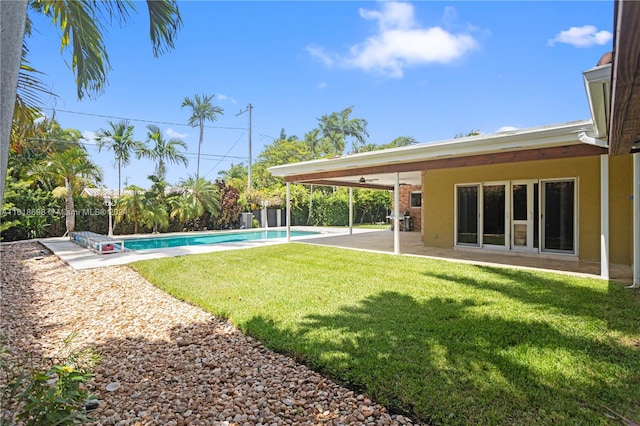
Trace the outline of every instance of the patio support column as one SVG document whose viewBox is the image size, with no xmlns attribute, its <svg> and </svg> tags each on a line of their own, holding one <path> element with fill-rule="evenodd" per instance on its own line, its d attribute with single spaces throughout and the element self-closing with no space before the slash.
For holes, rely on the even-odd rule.
<svg viewBox="0 0 640 426">
<path fill-rule="evenodd" d="M 393 219 L 394 227 L 394 254 L 400 254 L 400 234 L 399 205 L 400 201 L 399 186 L 399 174 L 398 172 L 395 173 L 394 190 L 394 198 L 393 202 L 394 206 Z"/>
<path fill-rule="evenodd" d="M 601 267 L 601 278 L 608 280 L 609 278 L 609 195 L 609 159 L 607 154 L 605 154 L 600 156 L 600 185 L 601 221 L 600 225 L 601 229 L 600 241 Z"/>
<path fill-rule="evenodd" d="M 349 234 L 352 235 L 353 233 L 353 188 L 349 186 Z"/>
<path fill-rule="evenodd" d="M 633 282 L 631 288 L 640 288 L 640 153 L 634 153 L 633 156 L 633 236 Z"/>
<path fill-rule="evenodd" d="M 291 238 L 291 211 L 290 188 L 290 183 L 286 181 L 286 236 L 287 242 L 290 242 Z"/>
</svg>

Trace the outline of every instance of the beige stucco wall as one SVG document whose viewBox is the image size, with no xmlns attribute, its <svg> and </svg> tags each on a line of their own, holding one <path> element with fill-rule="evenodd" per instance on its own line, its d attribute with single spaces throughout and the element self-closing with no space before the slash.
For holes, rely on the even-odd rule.
<svg viewBox="0 0 640 426">
<path fill-rule="evenodd" d="M 467 167 L 426 171 L 423 175 L 423 238 L 425 245 L 431 247 L 450 248 L 454 247 L 454 200 L 456 184 L 535 179 L 577 178 L 578 204 L 578 254 L 581 260 L 600 261 L 600 156 L 583 157 Z M 610 158 L 610 231 L 611 239 L 610 262 L 631 265 L 632 201 L 628 199 L 632 189 L 632 165 L 630 156 Z"/>
</svg>

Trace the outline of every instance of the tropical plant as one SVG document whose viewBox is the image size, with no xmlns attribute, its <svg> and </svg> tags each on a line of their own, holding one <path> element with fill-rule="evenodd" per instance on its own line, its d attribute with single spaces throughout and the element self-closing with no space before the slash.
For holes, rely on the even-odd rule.
<svg viewBox="0 0 640 426">
<path fill-rule="evenodd" d="M 199 127 L 199 137 L 196 174 L 195 180 L 197 181 L 199 178 L 200 155 L 202 142 L 203 142 L 204 126 L 205 121 L 215 122 L 218 115 L 223 115 L 223 109 L 218 106 L 214 106 L 212 102 L 214 95 L 207 95 L 203 94 L 201 98 L 197 93 L 193 98 L 185 97 L 181 106 L 182 108 L 186 107 L 190 107 L 192 113 L 189 119 L 188 124 L 193 127 Z"/>
<path fill-rule="evenodd" d="M 68 62 L 76 79 L 77 93 L 79 100 L 86 95 L 91 97 L 102 93 L 107 82 L 107 72 L 111 68 L 103 36 L 107 24 L 117 21 L 120 25 L 130 20 L 131 13 L 136 11 L 136 2 L 121 0 L 110 1 L 44 0 L 29 0 L 30 9 L 28 14 L 22 2 L 17 2 L 11 6 L 11 12 L 23 17 L 26 31 L 22 32 L 22 53 L 18 55 L 19 46 L 11 43 L 3 37 L 3 48 L 10 48 L 4 58 L 16 58 L 15 69 L 20 68 L 17 80 L 16 97 L 13 111 L 14 123 L 21 126 L 31 122 L 40 114 L 40 94 L 52 95 L 37 76 L 41 73 L 28 63 L 28 37 L 32 33 L 30 13 L 37 13 L 45 16 L 61 29 L 61 50 L 63 54 L 69 48 L 71 58 Z M 149 19 L 149 32 L 153 47 L 154 57 L 174 48 L 174 40 L 182 24 L 176 0 L 147 0 Z M 11 123 L 4 118 L 11 118 L 11 113 L 2 115 L 0 142 L 2 146 L 1 152 L 6 155 L 11 133 Z M 7 165 L 5 156 L 0 161 L 0 202 L 3 197 Z M 3 99 L 13 97 L 14 93 L 6 93 L 3 89 Z M 16 81 L 12 79 L 11 85 L 7 78 L 7 84 L 3 84 L 3 88 L 11 87 Z M 3 109 L 9 110 L 3 101 Z"/>
<path fill-rule="evenodd" d="M 128 120 L 124 119 L 116 123 L 108 120 L 109 129 L 100 129 L 96 134 L 95 140 L 99 151 L 106 147 L 113 151 L 118 173 L 118 197 L 121 197 L 121 168 L 128 165 L 131 159 L 132 153 L 137 153 L 141 147 L 141 142 L 134 140 L 133 134 L 134 126 Z"/>
<path fill-rule="evenodd" d="M 125 218 L 129 221 L 134 224 L 134 233 L 138 233 L 138 225 L 145 221 L 144 215 L 146 207 L 145 198 L 145 193 L 144 189 L 135 185 L 129 185 L 124 189 L 130 192 L 123 196 L 117 202 L 115 219 L 117 224 L 121 222 Z"/>
<path fill-rule="evenodd" d="M 138 158 L 147 158 L 156 162 L 155 175 L 163 180 L 166 176 L 166 162 L 188 166 L 188 159 L 178 148 L 186 149 L 187 147 L 185 142 L 177 138 L 165 139 L 159 127 L 151 124 L 146 127 L 148 129 L 146 142 L 151 142 L 154 144 L 151 148 L 145 145 L 140 146 L 137 153 Z"/>
<path fill-rule="evenodd" d="M 132 12 L 136 12 L 136 3 L 122 0 L 112 1 L 87 1 L 65 0 L 60 1 L 46 0 L 30 0 L 30 10 L 50 18 L 53 24 L 61 29 L 61 52 L 71 49 L 69 62 L 76 79 L 78 99 L 82 99 L 85 95 L 92 96 L 102 93 L 107 81 L 107 73 L 111 66 L 104 41 L 105 23 L 118 22 L 122 24 L 129 20 Z M 149 34 L 152 42 L 154 56 L 158 56 L 166 51 L 174 48 L 174 40 L 182 23 L 176 0 L 148 0 L 146 4 L 148 9 L 150 30 Z"/>
<path fill-rule="evenodd" d="M 159 230 L 166 229 L 169 225 L 169 217 L 167 209 L 166 193 L 167 191 L 167 182 L 155 175 L 151 175 L 147 177 L 152 183 L 150 190 L 145 193 L 145 207 L 142 220 L 145 225 L 151 227 L 154 233 L 158 233 Z"/>
<path fill-rule="evenodd" d="M 179 221 L 184 226 L 187 221 L 197 219 L 208 213 L 213 217 L 217 216 L 220 210 L 220 196 L 218 188 L 215 184 L 202 178 L 196 180 L 190 177 L 186 180 L 181 182 L 183 192 L 179 195 L 169 198 L 170 207 L 171 207 L 170 217 Z M 194 223 L 193 229 L 198 226 Z"/>
<path fill-rule="evenodd" d="M 75 230 L 75 211 L 73 195 L 76 188 L 83 182 L 99 182 L 102 178 L 102 170 L 90 160 L 87 151 L 82 148 L 77 147 L 73 147 L 64 151 L 52 154 L 44 160 L 33 165 L 29 170 L 29 174 L 42 182 L 47 182 L 49 178 L 63 183 L 66 191 L 65 210 L 65 223 L 67 233 Z"/>
<path fill-rule="evenodd" d="M 357 144 L 364 145 L 369 134 L 366 129 L 367 123 L 366 119 L 356 118 L 349 118 L 353 110 L 353 105 L 337 113 L 325 114 L 318 120 L 320 130 L 323 136 L 329 140 L 334 150 L 334 155 L 342 155 L 345 149 L 345 141 L 347 137 L 352 138 L 352 152 L 358 152 Z"/>
<path fill-rule="evenodd" d="M 218 187 L 219 195 L 220 213 L 216 221 L 217 228 L 224 228 L 237 221 L 241 211 L 241 206 L 239 202 L 240 194 L 239 190 L 232 186 L 228 185 L 223 181 L 216 181 L 215 183 Z"/>
<path fill-rule="evenodd" d="M 39 360 L 29 354 L 20 359 L 13 357 L 0 344 L 0 377 L 4 378 L 0 386 L 0 425 L 21 424 L 29 426 L 46 425 L 73 425 L 88 422 L 87 410 L 94 398 L 87 390 L 85 384 L 93 377 L 92 369 L 99 360 L 99 356 L 89 349 L 80 351 L 71 347 L 71 342 L 76 334 L 72 334 L 64 340 L 64 346 L 54 358 Z M 36 366 L 43 363 L 42 367 Z"/>
</svg>

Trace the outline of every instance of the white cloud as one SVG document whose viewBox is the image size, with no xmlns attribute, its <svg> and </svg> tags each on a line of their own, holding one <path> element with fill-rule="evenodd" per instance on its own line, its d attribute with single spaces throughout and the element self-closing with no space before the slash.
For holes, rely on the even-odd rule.
<svg viewBox="0 0 640 426">
<path fill-rule="evenodd" d="M 381 4 L 381 10 L 370 10 L 362 8 L 359 11 L 361 18 L 377 21 L 377 32 L 362 42 L 352 45 L 346 54 L 331 53 L 318 46 L 308 46 L 307 50 L 312 56 L 328 67 L 336 65 L 376 72 L 394 78 L 401 78 L 407 67 L 432 63 L 448 63 L 460 58 L 477 47 L 477 42 L 470 34 L 455 34 L 437 26 L 426 28 L 422 27 L 416 22 L 413 5 L 406 3 L 390 2 Z M 448 6 L 444 14 L 449 20 L 455 17 L 455 10 Z"/>
<path fill-rule="evenodd" d="M 96 142 L 95 143 L 96 132 L 88 130 L 85 130 L 81 132 L 82 138 L 85 142 L 87 144 L 95 144 Z"/>
<path fill-rule="evenodd" d="M 553 46 L 557 43 L 563 43 L 572 45 L 579 48 L 585 48 L 597 45 L 604 45 L 611 41 L 613 37 L 609 31 L 603 30 L 598 31 L 597 27 L 590 25 L 585 25 L 581 27 L 572 27 L 559 33 L 552 39 L 547 40 L 549 45 Z"/>
<path fill-rule="evenodd" d="M 318 84 L 318 88 L 320 89 L 324 89 L 328 87 L 328 84 L 325 82 L 321 82 Z"/>
<path fill-rule="evenodd" d="M 216 94 L 215 96 L 221 101 L 228 101 L 235 105 L 237 103 L 235 99 L 226 95 L 222 94 Z"/>
<path fill-rule="evenodd" d="M 167 128 L 165 131 L 165 133 L 168 137 L 173 138 L 185 139 L 188 135 L 188 133 L 180 133 L 175 131 L 171 128 Z"/>
<path fill-rule="evenodd" d="M 505 132 L 517 130 L 519 129 L 517 127 L 509 126 L 502 126 L 504 127 L 500 127 L 496 132 Z"/>
<path fill-rule="evenodd" d="M 307 46 L 306 49 L 310 55 L 318 60 L 326 66 L 330 67 L 339 59 L 336 55 L 328 54 L 322 47 L 316 46 Z"/>
</svg>

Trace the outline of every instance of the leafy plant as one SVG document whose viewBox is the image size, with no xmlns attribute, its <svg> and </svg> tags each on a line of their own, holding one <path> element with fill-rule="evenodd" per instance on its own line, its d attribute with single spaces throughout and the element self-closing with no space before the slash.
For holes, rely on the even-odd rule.
<svg viewBox="0 0 640 426">
<path fill-rule="evenodd" d="M 63 349 L 53 358 L 39 358 L 29 353 L 21 358 L 12 357 L 5 347 L 0 348 L 0 426 L 14 424 L 19 420 L 25 425 L 68 425 L 88 422 L 86 403 L 92 398 L 85 384 L 92 378 L 91 369 L 100 358 L 90 350 L 75 351 L 71 347 L 71 342 L 75 335 L 71 334 L 64 342 Z"/>
</svg>

